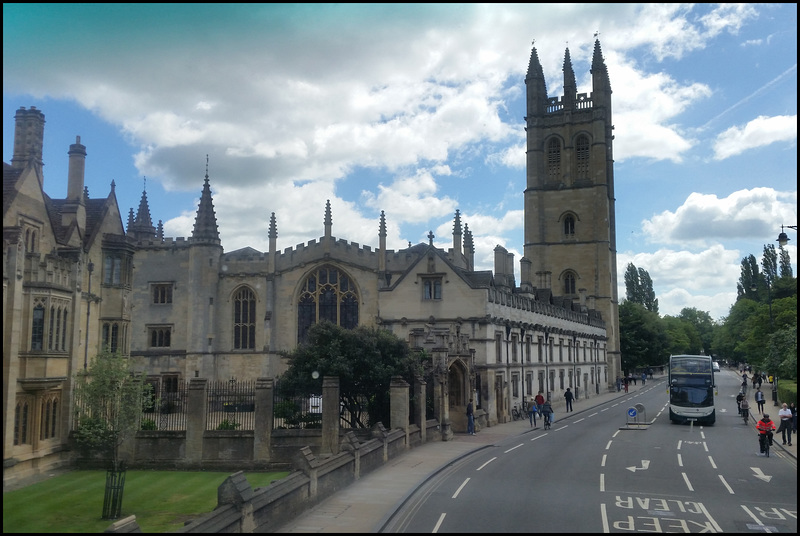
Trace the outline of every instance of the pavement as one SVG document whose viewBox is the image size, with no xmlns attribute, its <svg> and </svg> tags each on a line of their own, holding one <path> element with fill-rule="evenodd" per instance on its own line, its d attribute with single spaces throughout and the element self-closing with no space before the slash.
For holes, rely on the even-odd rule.
<svg viewBox="0 0 800 536">
<path fill-rule="evenodd" d="M 389 520 L 391 516 L 416 489 L 456 459 L 506 438 L 530 431 L 530 424 L 528 418 L 481 429 L 474 435 L 456 433 L 451 441 L 431 441 L 412 449 L 392 460 L 382 467 L 373 471 L 276 530 L 280 533 L 378 533 Z M 653 381 L 663 380 L 665 376 L 657 376 L 643 386 L 641 382 L 629 387 L 629 392 L 607 392 L 588 399 L 582 398 L 574 401 L 572 416 L 592 409 L 597 406 L 617 399 L 624 401 L 625 397 L 634 397 L 637 391 L 647 387 Z M 793 440 L 792 446 L 781 445 L 780 434 L 776 434 L 773 449 L 781 449 L 796 459 L 796 447 L 797 441 Z M 557 421 L 564 418 L 564 401 L 556 397 L 555 409 Z M 774 408 L 775 417 L 779 408 Z M 541 419 L 536 422 L 541 428 Z"/>
</svg>

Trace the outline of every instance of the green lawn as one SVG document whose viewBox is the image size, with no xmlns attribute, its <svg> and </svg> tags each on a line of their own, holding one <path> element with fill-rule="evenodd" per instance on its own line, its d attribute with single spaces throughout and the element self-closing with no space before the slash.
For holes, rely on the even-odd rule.
<svg viewBox="0 0 800 536">
<path fill-rule="evenodd" d="M 41 533 L 102 533 L 114 520 L 101 520 L 105 482 L 105 471 L 73 471 L 21 489 L 3 494 L 3 532 Z M 121 518 L 133 515 L 144 533 L 170 532 L 179 529 L 187 521 L 215 509 L 217 499 L 217 488 L 232 472 L 145 471 L 129 470 L 126 475 Z M 288 472 L 254 473 L 244 473 L 252 488 L 265 487 L 273 481 L 286 477 Z"/>
</svg>

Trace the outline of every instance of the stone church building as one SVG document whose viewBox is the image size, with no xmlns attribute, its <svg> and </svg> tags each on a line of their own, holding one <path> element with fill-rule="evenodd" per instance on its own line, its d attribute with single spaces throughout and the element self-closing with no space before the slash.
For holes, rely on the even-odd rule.
<svg viewBox="0 0 800 536">
<path fill-rule="evenodd" d="M 568 386 L 581 398 L 612 388 L 620 369 L 610 83 L 599 42 L 595 42 L 592 66 L 593 92 L 579 95 L 568 49 L 564 58 L 564 97 L 549 97 L 536 49 L 532 50 L 527 75 L 527 173 L 524 191 L 524 254 L 517 277 L 514 256 L 501 246 L 494 248 L 494 270 L 475 270 L 472 233 L 457 209 L 453 217 L 452 248 L 437 248 L 431 232 L 425 242 L 399 250 L 387 250 L 385 214 L 375 223 L 376 245 L 361 245 L 336 236 L 332 206 L 320 207 L 320 238 L 278 251 L 278 223 L 273 213 L 266 227 L 270 249 L 264 253 L 249 247 L 225 253 L 219 234 L 208 172 L 205 177 L 193 231 L 190 237 L 165 237 L 161 223 L 154 226 L 145 192 L 123 229 L 113 185 L 107 198 L 91 200 L 82 183 L 86 149 L 77 141 L 70 149 L 67 199 L 55 200 L 44 193 L 41 156 L 44 117 L 39 110 L 21 108 L 16 115 L 15 151 L 11 165 L 4 164 L 4 481 L 15 475 L 40 471 L 62 462 L 70 424 L 71 377 L 104 347 L 127 356 L 164 392 L 191 378 L 250 380 L 278 376 L 288 365 L 280 355 L 304 341 L 310 325 L 325 319 L 347 328 L 362 325 L 386 328 L 415 348 L 425 348 L 433 358 L 436 416 L 442 423 L 442 438 L 466 429 L 464 406 L 473 397 L 485 427 L 510 420 L 511 408 L 540 391 L 559 399 Z"/>
</svg>

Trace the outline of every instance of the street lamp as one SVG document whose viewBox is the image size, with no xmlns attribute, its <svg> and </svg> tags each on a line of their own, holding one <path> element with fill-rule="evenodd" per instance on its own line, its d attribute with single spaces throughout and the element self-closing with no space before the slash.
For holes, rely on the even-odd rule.
<svg viewBox="0 0 800 536">
<path fill-rule="evenodd" d="M 797 225 L 781 225 L 782 230 L 778 237 L 777 241 L 780 247 L 786 246 L 789 240 L 790 240 L 784 231 L 784 228 L 789 228 L 797 231 Z"/>
<path fill-rule="evenodd" d="M 549 331 L 545 328 L 544 335 L 544 341 L 545 345 L 544 349 L 545 367 L 546 368 L 545 375 L 545 387 L 546 399 L 550 399 L 550 390 L 549 367 Z"/>
<path fill-rule="evenodd" d="M 579 389 L 577 385 L 578 383 L 576 373 L 577 349 L 577 344 L 576 342 L 577 338 L 577 334 L 572 334 L 572 365 L 573 371 L 572 378 L 573 376 L 572 382 L 575 389 L 575 398 L 577 399 L 579 396 Z"/>
<path fill-rule="evenodd" d="M 94 262 L 89 261 L 87 266 L 88 276 L 88 292 L 86 293 L 87 301 L 86 324 L 85 343 L 84 370 L 87 370 L 88 364 L 89 336 L 91 304 L 93 300 L 93 296 L 91 292 L 92 280 L 92 275 L 94 268 Z"/>
</svg>

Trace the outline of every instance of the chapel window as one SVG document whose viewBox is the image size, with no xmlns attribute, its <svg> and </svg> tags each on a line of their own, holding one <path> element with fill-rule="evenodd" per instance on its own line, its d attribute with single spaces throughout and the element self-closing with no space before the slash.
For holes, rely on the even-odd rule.
<svg viewBox="0 0 800 536">
<path fill-rule="evenodd" d="M 306 340 L 309 328 L 315 323 L 327 321 L 348 329 L 352 329 L 358 326 L 359 308 L 357 291 L 354 284 L 347 274 L 330 265 L 324 265 L 311 272 L 302 284 L 298 304 L 298 343 Z"/>
</svg>

